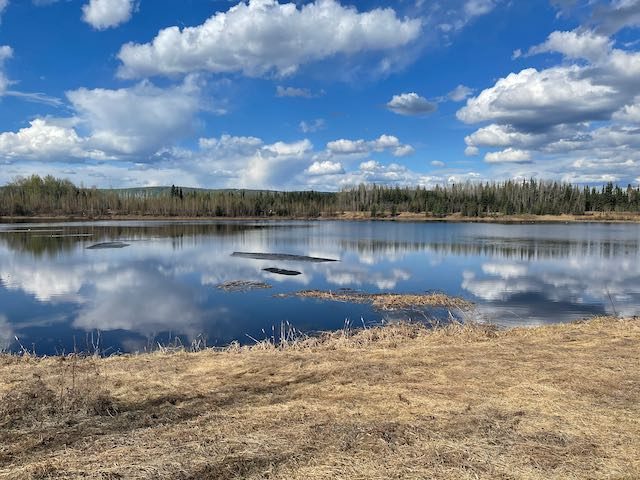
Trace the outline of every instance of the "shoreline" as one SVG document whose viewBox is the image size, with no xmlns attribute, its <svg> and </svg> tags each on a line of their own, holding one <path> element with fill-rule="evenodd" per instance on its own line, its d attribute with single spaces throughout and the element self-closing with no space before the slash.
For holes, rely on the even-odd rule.
<svg viewBox="0 0 640 480">
<path fill-rule="evenodd" d="M 460 215 L 436 216 L 428 216 L 404 212 L 393 216 L 389 215 L 373 217 L 367 212 L 350 212 L 331 216 L 308 217 L 298 216 L 277 217 L 273 216 L 265 217 L 226 217 L 204 216 L 200 217 L 188 216 L 129 215 L 78 216 L 70 215 L 0 216 L 0 224 L 22 223 L 59 222 L 132 221 L 229 221 L 233 222 L 248 221 L 356 221 L 404 222 L 427 223 L 439 222 L 448 223 L 490 223 L 505 224 L 518 223 L 522 224 L 549 223 L 640 223 L 640 213 L 630 212 L 589 212 L 583 215 L 495 215 L 483 217 L 469 217 Z"/>
<path fill-rule="evenodd" d="M 640 319 L 598 318 L 576 323 L 499 330 L 489 325 L 452 325 L 431 330 L 409 323 L 356 331 L 328 333 L 278 347 L 268 343 L 191 353 L 171 351 L 100 358 L 76 356 L 41 358 L 0 355 L 0 478 L 35 478 L 238 479 L 421 478 L 462 479 L 514 477 L 532 479 L 589 478 L 636 478 L 640 476 L 640 369 Z"/>
</svg>

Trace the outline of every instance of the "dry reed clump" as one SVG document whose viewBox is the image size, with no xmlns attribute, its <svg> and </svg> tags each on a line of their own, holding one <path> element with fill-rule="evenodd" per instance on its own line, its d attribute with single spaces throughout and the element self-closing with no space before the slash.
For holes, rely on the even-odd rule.
<svg viewBox="0 0 640 480">
<path fill-rule="evenodd" d="M 506 330 L 480 325 L 450 325 L 431 330 L 412 323 L 333 333 L 277 345 L 265 343 L 219 351 L 157 353 L 103 358 L 92 357 L 44 358 L 0 356 L 0 479 L 305 479 L 569 479 L 640 479 L 640 330 L 640 319 L 597 318 L 584 323 Z"/>
<path fill-rule="evenodd" d="M 237 280 L 235 281 L 228 281 L 217 285 L 217 288 L 223 290 L 227 292 L 244 292 L 252 290 L 267 289 L 271 289 L 273 286 L 264 282 L 257 281 Z"/>
<path fill-rule="evenodd" d="M 404 294 L 388 293 L 374 294 L 352 291 L 343 291 L 337 292 L 313 290 L 303 290 L 294 295 L 305 298 L 314 298 L 324 300 L 340 302 L 363 303 L 371 303 L 374 308 L 381 310 L 397 310 L 421 307 L 440 307 L 462 309 L 468 309 L 472 307 L 472 303 L 461 298 L 453 297 L 439 293 L 415 294 Z"/>
</svg>

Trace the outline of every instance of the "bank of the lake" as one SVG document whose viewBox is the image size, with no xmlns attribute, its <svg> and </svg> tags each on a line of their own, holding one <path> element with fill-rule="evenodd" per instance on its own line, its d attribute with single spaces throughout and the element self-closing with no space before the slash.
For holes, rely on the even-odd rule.
<svg viewBox="0 0 640 480">
<path fill-rule="evenodd" d="M 338 478 L 361 479 L 490 479 L 640 478 L 640 319 L 595 318 L 587 322 L 499 331 L 487 326 L 451 326 L 430 331 L 423 327 L 403 325 L 369 329 L 352 334 L 334 333 L 278 349 L 269 344 L 195 353 L 162 353 L 104 358 L 60 358 L 0 357 L 0 478 L 23 479 L 39 478 L 228 479 L 234 478 L 329 479 Z"/>
<path fill-rule="evenodd" d="M 77 216 L 68 215 L 52 216 L 45 215 L 23 216 L 0 216 L 0 223 L 47 222 L 90 221 L 228 221 L 291 221 L 295 220 L 310 221 L 387 221 L 410 222 L 455 222 L 488 223 L 640 223 L 640 213 L 632 212 L 588 212 L 582 215 L 506 215 L 498 214 L 482 216 L 466 216 L 459 214 L 436 216 L 432 216 L 422 213 L 400 212 L 396 214 L 382 213 L 373 216 L 368 212 L 345 212 L 338 214 L 309 217 L 299 216 L 256 216 L 234 217 L 196 216 L 182 216 L 132 215 L 99 215 Z"/>
</svg>

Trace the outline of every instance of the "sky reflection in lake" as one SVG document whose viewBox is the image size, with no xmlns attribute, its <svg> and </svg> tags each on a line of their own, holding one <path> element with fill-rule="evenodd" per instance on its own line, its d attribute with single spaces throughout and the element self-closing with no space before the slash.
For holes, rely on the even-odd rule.
<svg viewBox="0 0 640 480">
<path fill-rule="evenodd" d="M 88 347 L 87 333 L 101 331 L 101 347 L 116 351 L 136 351 L 178 335 L 184 343 L 203 336 L 211 344 L 226 344 L 234 340 L 245 342 L 270 335 L 273 327 L 286 320 L 303 331 L 341 328 L 346 318 L 357 324 L 378 322 L 385 316 L 366 305 L 337 304 L 297 298 L 273 298 L 274 294 L 300 290 L 352 288 L 374 293 L 387 291 L 415 293 L 434 290 L 469 298 L 478 304 L 478 315 L 487 320 L 506 325 L 562 322 L 596 314 L 640 314 L 640 226 L 592 224 L 558 225 L 520 225 L 354 222 L 124 222 L 98 223 L 0 225 L 0 347 L 18 348 L 15 335 L 24 346 L 42 355 Z M 231 256 L 234 251 L 292 254 L 341 260 L 328 263 L 264 260 Z M 233 280 L 257 280 L 273 284 L 273 289 L 245 292 L 223 292 L 215 285 Z M 280 276 L 262 270 L 273 267 L 299 271 L 300 276 Z M 119 248 L 87 249 L 93 244 L 120 241 Z"/>
</svg>

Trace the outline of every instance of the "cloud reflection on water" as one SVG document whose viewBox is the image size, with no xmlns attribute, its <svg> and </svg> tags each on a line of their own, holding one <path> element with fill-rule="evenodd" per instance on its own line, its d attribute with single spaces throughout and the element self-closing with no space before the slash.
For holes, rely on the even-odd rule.
<svg viewBox="0 0 640 480">
<path fill-rule="evenodd" d="M 343 322 L 346 307 L 273 300 L 270 295 L 305 288 L 419 292 L 438 290 L 455 295 L 462 294 L 479 303 L 478 311 L 488 319 L 502 323 L 537 323 L 568 320 L 590 314 L 613 313 L 631 315 L 640 313 L 640 225 L 503 225 L 300 222 L 269 224 L 246 223 L 222 224 L 131 224 L 111 226 L 83 225 L 63 228 L 94 232 L 93 240 L 128 240 L 132 245 L 123 250 L 87 251 L 83 239 L 63 239 L 57 252 L 54 240 L 34 243 L 26 234 L 0 233 L 0 295 L 9 306 L 0 305 L 0 342 L 37 324 L 28 321 L 35 314 L 65 317 L 69 329 L 81 331 L 120 331 L 147 337 L 169 331 L 192 338 L 206 331 L 225 339 L 287 320 L 303 319 L 313 329 L 325 328 L 328 316 Z M 287 253 L 342 259 L 336 264 L 316 264 L 231 258 L 232 251 Z M 247 294 L 226 294 L 214 288 L 216 284 L 234 280 L 264 280 L 275 286 L 272 291 Z M 262 272 L 265 267 L 284 267 L 304 272 L 298 277 L 282 277 Z M 122 333 L 121 346 L 142 344 L 140 338 Z M 39 326 L 42 331 L 59 327 L 59 323 Z M 29 302 L 19 299 L 18 292 L 28 296 Z"/>
</svg>

